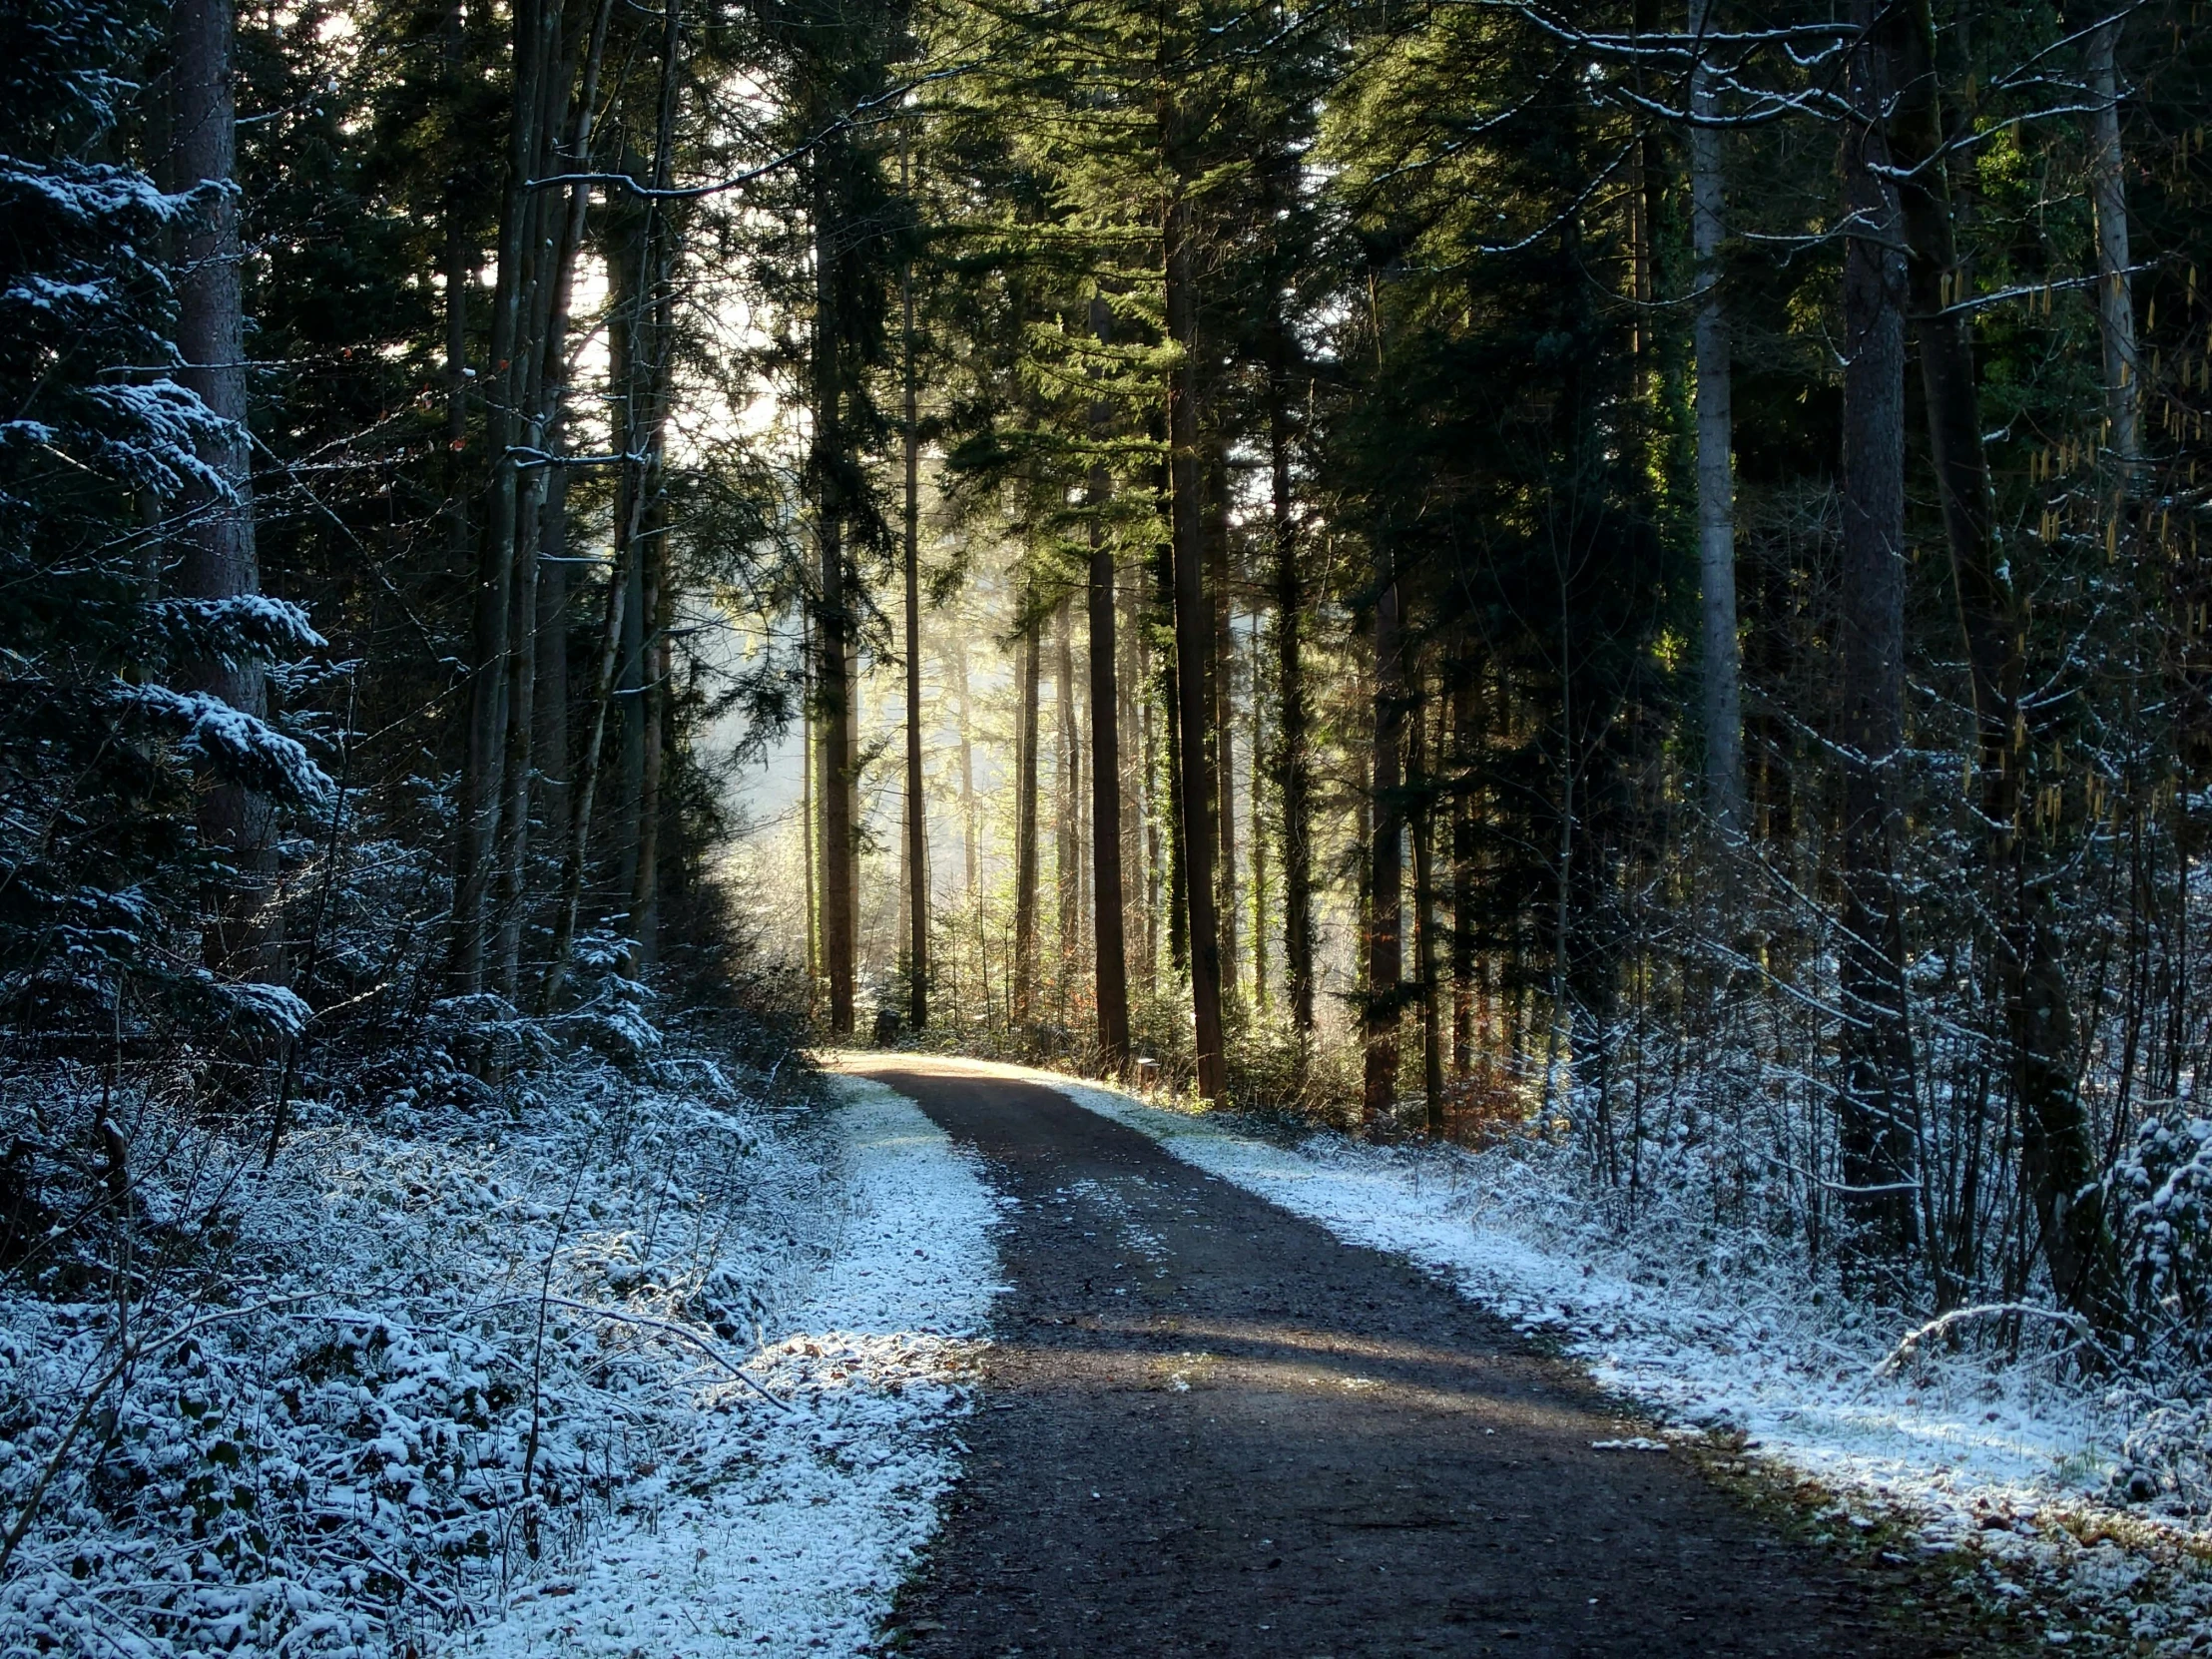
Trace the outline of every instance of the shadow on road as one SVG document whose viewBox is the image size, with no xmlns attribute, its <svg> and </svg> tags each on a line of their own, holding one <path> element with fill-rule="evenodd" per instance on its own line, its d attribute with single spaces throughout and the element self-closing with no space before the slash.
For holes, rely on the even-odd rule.
<svg viewBox="0 0 2212 1659">
<path fill-rule="evenodd" d="M 1673 1452 L 1603 1447 L 1647 1432 L 1576 1373 L 1398 1259 L 1341 1244 L 1323 1230 L 1175 1160 L 1142 1135 L 1078 1107 L 1051 1088 L 934 1059 L 854 1055 L 847 1065 L 907 1093 L 955 1140 L 973 1149 L 1015 1206 L 1001 1248 L 1009 1291 L 996 1308 L 964 1485 L 926 1568 L 902 1599 L 892 1641 L 916 1655 L 1925 1655 L 1960 1651 L 1961 1643 L 1877 1616 L 1894 1587 L 1881 1577 L 1770 1533 Z"/>
</svg>

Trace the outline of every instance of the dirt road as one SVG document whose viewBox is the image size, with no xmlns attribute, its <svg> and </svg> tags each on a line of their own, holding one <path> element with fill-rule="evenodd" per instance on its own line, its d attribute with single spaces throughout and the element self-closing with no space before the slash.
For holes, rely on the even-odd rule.
<svg viewBox="0 0 2212 1659">
<path fill-rule="evenodd" d="M 1677 1452 L 1607 1446 L 1645 1432 L 1583 1379 L 1400 1260 L 1341 1244 L 1323 1230 L 1175 1160 L 1143 1136 L 1081 1109 L 1047 1087 L 966 1072 L 956 1063 L 888 1055 L 852 1066 L 912 1096 L 1017 1204 L 1000 1245 L 1010 1293 L 999 1302 L 978 1411 L 961 1429 L 969 1471 L 927 1567 L 900 1603 L 897 1650 L 925 1656 L 1449 1655 L 1930 1655 L 1963 1650 L 1955 1635 L 1895 1616 L 1906 1582 L 1786 1541 L 1720 1494 Z"/>
</svg>

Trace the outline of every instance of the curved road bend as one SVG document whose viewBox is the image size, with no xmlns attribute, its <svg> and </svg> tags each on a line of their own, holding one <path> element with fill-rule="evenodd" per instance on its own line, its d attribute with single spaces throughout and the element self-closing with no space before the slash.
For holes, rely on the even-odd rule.
<svg viewBox="0 0 2212 1659">
<path fill-rule="evenodd" d="M 1000 1248 L 1010 1292 L 998 1304 L 975 1416 L 960 1427 L 973 1455 L 929 1560 L 901 1600 L 893 1641 L 900 1652 L 945 1659 L 1057 1656 L 1533 1656 L 1933 1655 L 1961 1649 L 1877 1619 L 1883 1580 L 1773 1534 L 1672 1453 L 1592 1448 L 1639 1431 L 1590 1382 L 1399 1259 L 1342 1244 L 1322 1229 L 1176 1160 L 1140 1134 L 1079 1108 L 1051 1089 L 923 1057 L 884 1054 L 846 1063 L 912 1097 L 1017 1202 Z"/>
</svg>

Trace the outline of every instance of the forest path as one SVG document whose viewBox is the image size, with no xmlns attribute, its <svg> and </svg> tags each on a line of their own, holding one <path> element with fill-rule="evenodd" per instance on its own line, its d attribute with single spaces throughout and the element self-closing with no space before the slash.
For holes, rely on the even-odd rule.
<svg viewBox="0 0 2212 1659">
<path fill-rule="evenodd" d="M 1584 1378 L 1400 1259 L 1358 1248 L 1194 1168 L 1050 1089 L 929 1057 L 846 1055 L 845 1067 L 909 1094 L 1016 1203 L 999 1246 L 1008 1292 L 996 1304 L 964 1479 L 924 1569 L 902 1597 L 892 1639 L 900 1652 L 929 1656 L 1167 1656 L 1633 1655 L 1924 1655 L 1963 1650 L 1941 1629 L 1918 1639 L 1876 1613 L 1894 1587 L 1877 1575 L 1782 1538 L 1714 1489 L 1679 1453 L 1597 1446 L 1644 1430 Z"/>
</svg>

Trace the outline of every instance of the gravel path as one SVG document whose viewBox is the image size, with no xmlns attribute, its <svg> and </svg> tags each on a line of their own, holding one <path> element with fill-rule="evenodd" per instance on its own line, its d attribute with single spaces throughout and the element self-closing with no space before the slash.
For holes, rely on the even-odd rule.
<svg viewBox="0 0 2212 1659">
<path fill-rule="evenodd" d="M 1173 1159 L 1142 1135 L 1083 1110 L 1047 1087 L 963 1071 L 957 1062 L 885 1055 L 849 1064 L 912 1096 L 955 1141 L 972 1147 L 1015 1207 L 999 1246 L 1010 1292 L 997 1303 L 965 1477 L 927 1566 L 900 1600 L 898 1650 L 923 1656 L 1240 1655 L 1349 1659 L 1354 1655 L 1931 1655 L 1965 1650 L 1952 1633 L 1881 1614 L 1909 1585 L 1785 1540 L 1710 1486 L 1682 1455 L 1636 1444 L 1649 1432 L 1569 1367 L 1539 1354 L 1467 1301 L 1394 1258 L 1342 1245 L 1322 1230 Z"/>
</svg>

